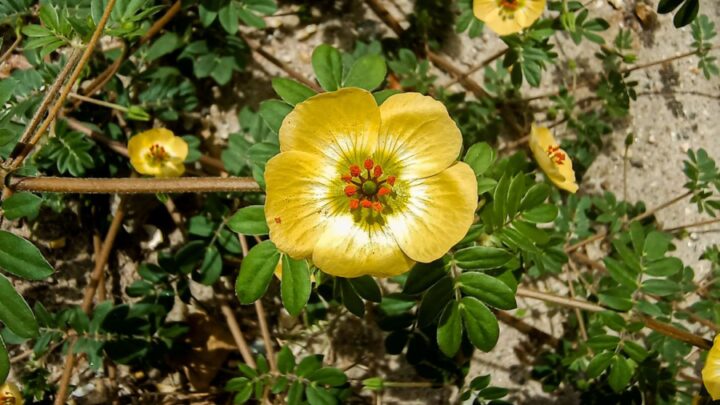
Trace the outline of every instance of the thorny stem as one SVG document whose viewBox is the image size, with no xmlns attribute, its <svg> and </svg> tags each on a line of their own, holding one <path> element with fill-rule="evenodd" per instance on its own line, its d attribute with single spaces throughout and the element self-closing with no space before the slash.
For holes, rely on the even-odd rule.
<svg viewBox="0 0 720 405">
<path fill-rule="evenodd" d="M 111 251 L 125 215 L 125 200 L 121 199 L 111 223 L 99 254 L 97 258 L 87 286 L 85 287 L 83 301 L 81 305 L 82 311 L 89 315 L 92 308 L 93 300 L 96 294 L 105 266 L 109 259 Z M 65 361 L 59 388 L 55 400 L 54 405 L 61 405 L 65 403 L 70 380 L 76 361 L 76 355 L 73 351 L 75 342 L 72 342 L 69 346 Z"/>
<path fill-rule="evenodd" d="M 34 135 L 24 147 L 18 156 L 11 162 L 10 169 L 14 170 L 20 167 L 24 160 L 34 147 L 54 120 L 59 111 L 62 107 L 72 87 L 79 77 L 83 69 L 89 60 L 106 24 L 116 0 L 108 0 L 102 16 L 85 49 L 79 61 L 71 75 L 68 81 L 63 87 L 59 96 L 44 121 Z"/>
<path fill-rule="evenodd" d="M 702 337 L 680 329 L 672 325 L 657 321 L 641 314 L 637 317 L 643 322 L 645 326 L 666 336 L 688 343 L 705 350 L 709 350 L 712 346 L 712 342 Z M 546 302 L 550 302 L 572 308 L 576 308 L 591 312 L 609 311 L 610 309 L 590 302 L 558 296 L 553 294 L 537 291 L 522 287 L 518 287 L 517 292 L 517 296 L 541 300 Z"/>
<path fill-rule="evenodd" d="M 6 180 L 7 185 L 11 190 L 18 191 L 91 194 L 131 194 L 180 193 L 222 192 L 260 192 L 261 188 L 254 179 L 245 177 L 194 177 L 172 178 L 82 178 L 60 177 L 17 177 Z"/>
</svg>

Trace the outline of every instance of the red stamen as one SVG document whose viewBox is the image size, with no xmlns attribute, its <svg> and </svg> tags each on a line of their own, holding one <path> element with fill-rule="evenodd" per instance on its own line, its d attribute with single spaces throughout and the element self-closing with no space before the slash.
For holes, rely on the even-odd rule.
<svg viewBox="0 0 720 405">
<path fill-rule="evenodd" d="M 364 167 L 368 170 L 370 170 L 373 168 L 374 164 L 373 160 L 369 158 L 367 159 L 366 159 L 364 163 Z"/>
<path fill-rule="evenodd" d="M 374 177 L 376 177 L 376 178 L 381 176 L 383 172 L 382 168 L 380 165 L 376 165 L 374 168 L 373 173 Z"/>
<path fill-rule="evenodd" d="M 391 185 L 392 186 L 394 186 L 396 179 L 396 177 L 394 176 L 389 176 L 387 179 L 387 183 Z"/>
<path fill-rule="evenodd" d="M 372 206 L 372 202 L 366 199 L 363 199 L 361 202 L 362 207 L 365 208 L 370 208 Z"/>
<path fill-rule="evenodd" d="M 372 206 L 375 211 L 379 213 L 382 212 L 383 208 L 383 206 L 382 204 L 378 202 L 374 202 L 373 204 L 372 202 Z"/>
<path fill-rule="evenodd" d="M 381 187 L 378 192 L 378 196 L 382 197 L 383 196 L 387 195 L 391 193 L 391 190 L 387 188 L 383 187 Z"/>
<path fill-rule="evenodd" d="M 345 174 L 347 175 L 343 175 L 341 178 L 344 182 L 349 183 L 352 181 L 352 177 L 353 176 Z"/>
<path fill-rule="evenodd" d="M 351 165 L 350 168 L 350 173 L 352 177 L 357 177 L 360 175 L 361 171 L 360 167 L 357 165 Z"/>
<path fill-rule="evenodd" d="M 346 196 L 350 197 L 354 195 L 357 191 L 357 187 L 354 185 L 347 185 L 344 189 Z"/>
<path fill-rule="evenodd" d="M 360 202 L 358 199 L 351 199 L 349 203 L 349 206 L 351 210 L 354 210 L 359 208 Z"/>
</svg>

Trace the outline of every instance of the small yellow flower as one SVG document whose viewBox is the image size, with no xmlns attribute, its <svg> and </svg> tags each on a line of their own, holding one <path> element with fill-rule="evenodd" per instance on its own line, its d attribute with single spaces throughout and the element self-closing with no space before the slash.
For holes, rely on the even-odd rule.
<svg viewBox="0 0 720 405">
<path fill-rule="evenodd" d="M 473 221 L 477 202 L 477 185 L 474 173 L 467 164 L 456 161 L 462 146 L 461 133 L 441 102 L 417 93 L 395 94 L 378 107 L 371 93 L 357 88 L 346 88 L 333 92 L 321 93 L 299 104 L 285 119 L 279 131 L 280 153 L 268 162 L 265 170 L 266 190 L 265 211 L 271 238 L 279 249 L 295 259 L 307 258 L 327 274 L 345 277 L 368 275 L 386 277 L 404 273 L 416 262 L 429 262 L 439 258 L 463 238 Z"/>
<path fill-rule="evenodd" d="M 3 386 L 0 387 L 0 405 L 23 405 L 24 401 L 23 397 L 18 387 L 14 383 L 10 382 L 6 382 Z"/>
<path fill-rule="evenodd" d="M 490 28 L 499 35 L 504 36 L 516 33 L 533 24 L 540 16 L 545 8 L 546 0 L 474 0 L 473 10 L 475 17 L 481 20 Z"/>
<path fill-rule="evenodd" d="M 720 336 L 715 338 L 714 343 L 706 358 L 705 365 L 702 371 L 702 379 L 706 389 L 714 401 L 720 400 Z"/>
<path fill-rule="evenodd" d="M 549 129 L 532 125 L 531 132 L 529 138 L 529 146 L 538 164 L 546 175 L 557 187 L 565 190 L 574 193 L 578 190 L 572 163 L 566 152 L 561 149 Z"/>
<path fill-rule="evenodd" d="M 184 161 L 188 153 L 188 144 L 180 137 L 175 136 L 172 131 L 162 128 L 157 128 L 140 133 L 134 136 L 129 140 L 128 147 L 128 152 L 132 165 L 136 171 L 142 174 L 158 177 L 180 177 L 185 171 Z"/>
</svg>

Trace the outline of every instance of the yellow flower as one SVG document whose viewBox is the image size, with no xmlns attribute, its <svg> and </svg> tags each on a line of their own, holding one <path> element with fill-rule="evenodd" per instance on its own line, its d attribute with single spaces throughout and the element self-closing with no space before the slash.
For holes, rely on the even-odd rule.
<svg viewBox="0 0 720 405">
<path fill-rule="evenodd" d="M 516 33 L 533 24 L 540 16 L 545 8 L 546 0 L 474 0 L 473 10 L 475 17 L 482 21 L 490 28 L 499 35 L 504 36 Z"/>
<path fill-rule="evenodd" d="M 157 128 L 140 133 L 134 136 L 129 140 L 128 147 L 128 152 L 132 165 L 136 171 L 142 174 L 158 177 L 180 177 L 185 171 L 184 161 L 188 153 L 188 144 L 180 137 L 175 136 L 172 131 L 162 128 Z"/>
<path fill-rule="evenodd" d="M 705 365 L 702 371 L 702 379 L 705 387 L 714 401 L 720 400 L 720 336 L 715 338 L 714 343 L 706 358 Z"/>
<path fill-rule="evenodd" d="M 561 149 L 549 129 L 532 125 L 531 132 L 529 138 L 529 145 L 537 163 L 549 179 L 559 188 L 575 193 L 578 189 L 572 164 L 566 152 Z"/>
<path fill-rule="evenodd" d="M 23 405 L 24 401 L 23 397 L 19 389 L 14 383 L 10 382 L 6 382 L 3 386 L 0 387 L 0 404 L 5 405 Z"/>
<path fill-rule="evenodd" d="M 295 259 L 308 258 L 325 273 L 345 277 L 374 276 L 385 277 L 405 273 L 416 262 L 429 262 L 439 258 L 464 237 L 473 220 L 477 202 L 476 176 L 467 164 L 456 161 L 462 146 L 461 133 L 441 103 L 418 93 L 395 94 L 378 107 L 371 93 L 357 88 L 346 88 L 335 92 L 321 93 L 299 104 L 285 119 L 279 131 L 280 153 L 268 162 L 265 170 L 266 192 L 265 211 L 271 238 L 279 249 Z"/>
</svg>

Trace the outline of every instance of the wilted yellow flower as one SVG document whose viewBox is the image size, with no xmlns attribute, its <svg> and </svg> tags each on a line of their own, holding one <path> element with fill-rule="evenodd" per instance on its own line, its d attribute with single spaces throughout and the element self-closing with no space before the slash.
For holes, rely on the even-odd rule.
<svg viewBox="0 0 720 405">
<path fill-rule="evenodd" d="M 188 153 L 188 146 L 185 140 L 180 137 L 175 136 L 170 130 L 162 128 L 156 128 L 137 134 L 130 139 L 128 145 L 128 152 L 132 165 L 136 171 L 142 174 L 158 177 L 180 177 L 185 171 L 184 161 Z"/>
<path fill-rule="evenodd" d="M 19 389 L 14 383 L 10 382 L 6 382 L 0 389 L 0 405 L 23 405 L 24 401 L 23 397 Z"/>
<path fill-rule="evenodd" d="M 714 401 L 720 400 L 720 336 L 715 338 L 714 343 L 706 358 L 705 365 L 702 371 L 702 379 L 706 389 Z"/>
<path fill-rule="evenodd" d="M 439 258 L 464 237 L 473 220 L 477 202 L 477 186 L 475 174 L 467 164 L 456 161 L 462 146 L 461 133 L 440 102 L 417 93 L 398 94 L 390 97 L 379 108 L 370 92 L 356 88 L 346 88 L 335 92 L 321 93 L 299 104 L 285 119 L 279 131 L 280 153 L 268 162 L 265 170 L 266 192 L 265 211 L 271 238 L 279 249 L 295 259 L 308 258 L 325 273 L 345 277 L 372 275 L 382 277 L 400 274 L 410 269 L 415 262 L 429 262 Z"/>
<path fill-rule="evenodd" d="M 572 163 L 566 152 L 561 149 L 549 129 L 532 125 L 531 132 L 529 138 L 529 145 L 537 163 L 549 179 L 559 188 L 575 193 L 578 189 L 573 168 Z"/>
<path fill-rule="evenodd" d="M 490 28 L 499 35 L 503 36 L 516 33 L 533 24 L 540 16 L 545 8 L 546 0 L 474 0 L 473 9 L 475 17 L 481 20 Z"/>
</svg>

